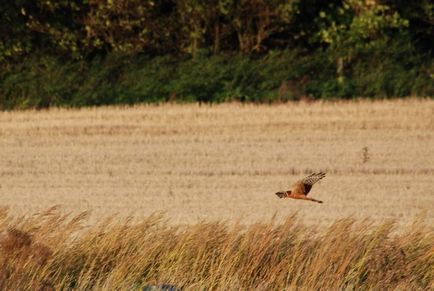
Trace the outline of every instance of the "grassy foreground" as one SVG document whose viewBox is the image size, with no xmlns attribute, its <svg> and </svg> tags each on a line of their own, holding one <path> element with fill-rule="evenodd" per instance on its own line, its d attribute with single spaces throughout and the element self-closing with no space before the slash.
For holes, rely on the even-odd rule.
<svg viewBox="0 0 434 291">
<path fill-rule="evenodd" d="M 101 289 L 112 290 L 139 289 L 148 284 L 171 284 L 183 289 L 244 290 L 260 289 L 264 290 L 301 289 L 381 289 L 420 290 L 434 288 L 434 230 L 416 221 L 411 229 L 394 233 L 394 222 L 373 225 L 366 221 L 341 220 L 324 229 L 309 228 L 299 223 L 295 215 L 288 217 L 285 223 L 276 226 L 273 222 L 256 224 L 247 227 L 227 222 L 200 223 L 188 226 L 172 227 L 165 223 L 161 215 L 150 216 L 139 223 L 119 222 L 113 218 L 91 227 L 85 226 L 87 213 L 73 217 L 61 214 L 58 208 L 54 207 L 45 212 L 24 218 L 11 217 L 5 208 L 1 211 L 0 220 L 1 232 L 0 247 L 0 289 L 5 290 Z"/>
</svg>

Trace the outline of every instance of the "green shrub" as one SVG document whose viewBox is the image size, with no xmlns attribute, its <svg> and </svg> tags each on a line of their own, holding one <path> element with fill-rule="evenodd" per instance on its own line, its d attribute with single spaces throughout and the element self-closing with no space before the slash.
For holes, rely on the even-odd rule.
<svg viewBox="0 0 434 291">
<path fill-rule="evenodd" d="M 82 106 L 116 104 L 128 104 L 171 101 L 182 102 L 221 102 L 230 101 L 253 102 L 281 102 L 299 99 L 306 95 L 318 99 L 366 97 L 399 97 L 411 95 L 433 96 L 434 91 L 429 62 L 410 48 L 399 42 L 381 44 L 359 51 L 354 59 L 346 60 L 341 75 L 338 76 L 335 61 L 328 50 L 319 50 L 315 53 L 308 53 L 299 49 L 272 51 L 262 56 L 251 57 L 240 54 L 212 55 L 203 53 L 194 58 L 176 58 L 172 56 L 150 57 L 142 55 L 133 57 L 122 54 L 109 54 L 104 58 L 98 57 L 88 62 L 84 60 L 69 62 L 59 58 L 44 56 L 35 56 L 28 58 L 22 63 L 0 73 L 0 109 L 42 108 L 52 106 Z"/>
<path fill-rule="evenodd" d="M 36 57 L 32 59 L 28 59 L 13 70 L 5 73 L 1 77 L 0 102 L 0 108 L 6 109 L 13 108 L 40 108 L 54 106 L 69 105 L 71 99 L 80 82 L 80 63 L 62 63 L 57 59 L 52 57 L 44 56 L 42 57 Z"/>
</svg>

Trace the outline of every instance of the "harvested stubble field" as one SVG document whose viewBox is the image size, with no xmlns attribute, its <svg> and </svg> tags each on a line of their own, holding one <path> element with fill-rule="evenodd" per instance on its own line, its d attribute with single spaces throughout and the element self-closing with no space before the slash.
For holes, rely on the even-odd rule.
<svg viewBox="0 0 434 291">
<path fill-rule="evenodd" d="M 396 219 L 400 225 L 408 224 L 421 214 L 429 225 L 434 222 L 434 99 L 407 99 L 407 100 L 336 102 L 292 103 L 276 105 L 244 105 L 240 104 L 204 105 L 193 104 L 185 105 L 168 104 L 131 107 L 117 107 L 0 112 L 0 190 L 1 204 L 8 206 L 10 214 L 19 215 L 43 210 L 53 205 L 61 205 L 64 212 L 76 214 L 89 209 L 92 213 L 91 222 L 116 213 L 122 217 L 144 218 L 156 211 L 166 211 L 170 224 L 189 224 L 204 220 L 236 220 L 248 224 L 273 217 L 278 221 L 297 211 L 301 220 L 308 224 L 328 225 L 337 219 L 348 217 L 377 220 Z M 318 170 L 326 171 L 328 176 L 316 185 L 309 195 L 325 202 L 320 204 L 297 200 L 279 199 L 273 193 L 286 189 L 297 179 Z"/>
</svg>

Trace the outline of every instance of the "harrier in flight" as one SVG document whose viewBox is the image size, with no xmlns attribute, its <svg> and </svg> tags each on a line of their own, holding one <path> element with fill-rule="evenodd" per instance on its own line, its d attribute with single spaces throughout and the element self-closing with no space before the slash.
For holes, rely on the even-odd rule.
<svg viewBox="0 0 434 291">
<path fill-rule="evenodd" d="M 287 191 L 283 191 L 275 193 L 279 198 L 287 198 L 300 199 L 309 200 L 314 202 L 323 203 L 323 201 L 318 200 L 308 197 L 307 196 L 313 185 L 320 180 L 325 177 L 326 174 L 324 172 L 320 172 L 318 173 L 314 173 L 296 182 L 292 185 L 292 189 Z"/>
</svg>

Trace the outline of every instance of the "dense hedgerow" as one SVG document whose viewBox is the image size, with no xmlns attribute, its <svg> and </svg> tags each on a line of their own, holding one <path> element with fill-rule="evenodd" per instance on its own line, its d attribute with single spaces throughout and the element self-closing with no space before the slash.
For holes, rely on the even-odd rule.
<svg viewBox="0 0 434 291">
<path fill-rule="evenodd" d="M 90 62 L 81 61 L 65 62 L 59 58 L 47 56 L 35 56 L 7 71 L 0 72 L 0 109 L 22 108 L 42 108 L 52 106 L 60 106 L 73 107 L 110 104 L 127 104 L 174 101 L 179 102 L 221 102 L 230 101 L 253 102 L 282 102 L 304 98 L 317 99 L 371 97 L 433 96 L 434 86 L 428 74 L 429 66 L 423 64 L 423 58 L 405 52 L 395 55 L 385 50 L 362 54 L 346 71 L 344 78 L 340 80 L 335 73 L 335 64 L 325 52 L 309 54 L 300 50 L 286 50 L 282 51 L 272 51 L 261 57 L 250 57 L 239 54 L 233 55 L 210 55 L 206 54 L 193 58 L 180 59 L 168 56 L 162 57 L 111 55 L 104 58 L 97 58 Z M 406 63 L 398 62 L 395 58 L 406 58 Z"/>
</svg>

